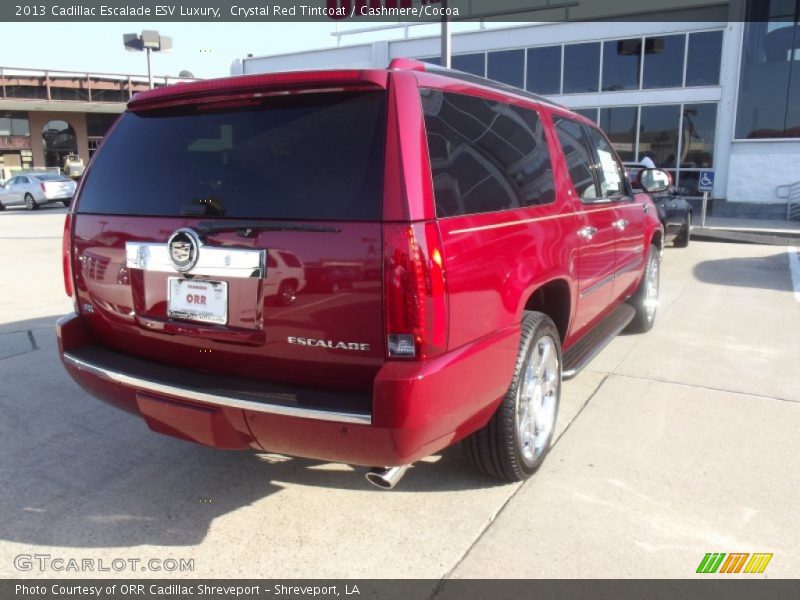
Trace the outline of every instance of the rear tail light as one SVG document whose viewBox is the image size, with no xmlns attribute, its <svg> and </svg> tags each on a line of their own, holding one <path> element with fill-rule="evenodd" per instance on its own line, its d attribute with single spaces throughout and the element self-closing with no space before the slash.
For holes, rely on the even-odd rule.
<svg viewBox="0 0 800 600">
<path fill-rule="evenodd" d="M 410 225 L 384 225 L 384 275 L 387 353 L 388 358 L 401 359 L 423 359 L 443 353 L 447 346 L 448 324 L 448 305 L 440 237 L 436 223 L 419 223 Z"/>
<path fill-rule="evenodd" d="M 62 263 L 65 291 L 68 296 L 73 298 L 74 292 L 71 263 L 72 231 L 72 213 L 66 215 L 64 226 L 62 242 Z"/>
<path fill-rule="evenodd" d="M 47 191 L 46 190 L 46 186 L 44 182 L 42 182 L 41 184 L 40 182 L 40 187 L 43 192 Z"/>
</svg>

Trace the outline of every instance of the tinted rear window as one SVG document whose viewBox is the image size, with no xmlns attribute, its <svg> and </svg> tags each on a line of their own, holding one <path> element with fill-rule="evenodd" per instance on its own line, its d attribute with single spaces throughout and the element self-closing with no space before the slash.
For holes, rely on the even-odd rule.
<svg viewBox="0 0 800 600">
<path fill-rule="evenodd" d="M 125 114 L 96 156 L 79 201 L 78 212 L 154 216 L 198 215 L 251 218 L 349 220 L 377 220 L 381 217 L 385 118 L 385 92 L 359 92 L 317 94 L 266 99 L 259 105 L 212 111 L 193 108 L 158 112 Z"/>
</svg>

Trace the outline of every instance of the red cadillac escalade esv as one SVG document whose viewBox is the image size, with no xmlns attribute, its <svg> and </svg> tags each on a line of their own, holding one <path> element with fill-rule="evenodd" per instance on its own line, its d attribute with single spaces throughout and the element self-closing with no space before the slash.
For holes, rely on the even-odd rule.
<svg viewBox="0 0 800 600">
<path fill-rule="evenodd" d="M 540 466 L 552 441 L 563 379 L 571 377 L 625 326 L 643 332 L 652 326 L 657 308 L 662 230 L 648 194 L 632 192 L 615 151 L 595 124 L 547 100 L 495 82 L 400 58 L 383 70 L 344 70 L 255 75 L 169 86 L 135 96 L 85 172 L 64 230 L 63 260 L 66 289 L 76 310 L 58 323 L 60 353 L 70 375 L 92 395 L 141 417 L 155 431 L 220 448 L 258 450 L 370 466 L 370 481 L 391 488 L 411 463 L 463 439 L 468 456 L 486 474 L 506 480 L 524 480 Z M 664 171 L 646 170 L 641 175 L 644 190 L 659 192 L 670 182 Z"/>
</svg>

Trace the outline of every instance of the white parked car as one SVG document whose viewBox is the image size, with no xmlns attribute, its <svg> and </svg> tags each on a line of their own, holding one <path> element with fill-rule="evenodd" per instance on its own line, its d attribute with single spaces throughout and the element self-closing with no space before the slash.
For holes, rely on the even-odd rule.
<svg viewBox="0 0 800 600">
<path fill-rule="evenodd" d="M 284 250 L 268 250 L 267 263 L 267 276 L 264 288 L 266 297 L 274 297 L 276 304 L 283 306 L 289 306 L 297 300 L 297 294 L 305 288 L 306 284 L 305 266 L 299 257 L 292 252 Z"/>
<path fill-rule="evenodd" d="M 60 174 L 48 172 L 30 173 L 16 175 L 4 183 L 0 189 L 0 211 L 7 206 L 23 205 L 30 210 L 34 210 L 42 205 L 52 203 L 61 203 L 65 206 L 69 206 L 76 189 L 77 185 L 74 181 Z"/>
</svg>

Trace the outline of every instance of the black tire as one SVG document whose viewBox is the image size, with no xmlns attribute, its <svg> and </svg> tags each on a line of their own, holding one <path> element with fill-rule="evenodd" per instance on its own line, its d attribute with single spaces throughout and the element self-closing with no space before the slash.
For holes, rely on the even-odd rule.
<svg viewBox="0 0 800 600">
<path fill-rule="evenodd" d="M 62 203 L 65 206 L 63 207 L 69 208 L 71 204 L 71 200 L 63 200 Z"/>
<path fill-rule="evenodd" d="M 24 197 L 24 202 L 27 209 L 31 211 L 35 210 L 39 208 L 38 204 L 35 201 L 32 195 L 27 192 Z"/>
<path fill-rule="evenodd" d="M 686 248 L 689 244 L 691 232 L 691 213 L 687 213 L 686 219 L 682 228 L 679 234 L 675 238 L 673 243 L 674 247 L 679 248 Z"/>
<path fill-rule="evenodd" d="M 635 316 L 627 328 L 627 331 L 641 333 L 649 331 L 653 326 L 657 312 L 657 305 L 660 288 L 660 251 L 655 245 L 651 245 L 646 262 L 645 272 L 635 293 L 627 301 L 632 305 L 636 312 Z M 650 287 L 653 277 L 655 281 L 655 290 L 653 299 L 653 291 Z M 650 306 L 648 300 L 654 300 L 655 304 Z M 648 311 L 648 307 L 653 309 Z"/>
<path fill-rule="evenodd" d="M 297 300 L 297 285 L 293 282 L 289 281 L 285 281 L 280 284 L 277 297 L 277 303 L 281 306 L 290 306 Z"/>
<path fill-rule="evenodd" d="M 0 204 L 0 211 L 1 211 L 5 210 L 5 206 L 4 206 L 1 201 Z"/>
<path fill-rule="evenodd" d="M 560 400 L 562 363 L 559 333 L 551 319 L 545 314 L 537 312 L 526 312 L 522 322 L 522 334 L 515 367 L 510 387 L 488 424 L 465 439 L 462 444 L 468 459 L 477 470 L 492 477 L 511 482 L 524 480 L 533 475 L 543 462 L 550 448 L 555 428 Z M 542 431 L 542 440 L 539 453 L 535 452 L 535 448 L 526 444 L 520 433 L 521 428 L 518 419 L 522 404 L 520 400 L 526 373 L 535 360 L 534 352 L 540 351 L 545 347 L 555 354 L 555 366 L 543 370 L 541 380 L 536 376 L 538 386 L 547 381 L 555 384 L 545 396 L 552 407 L 552 420 L 548 431 Z"/>
</svg>

